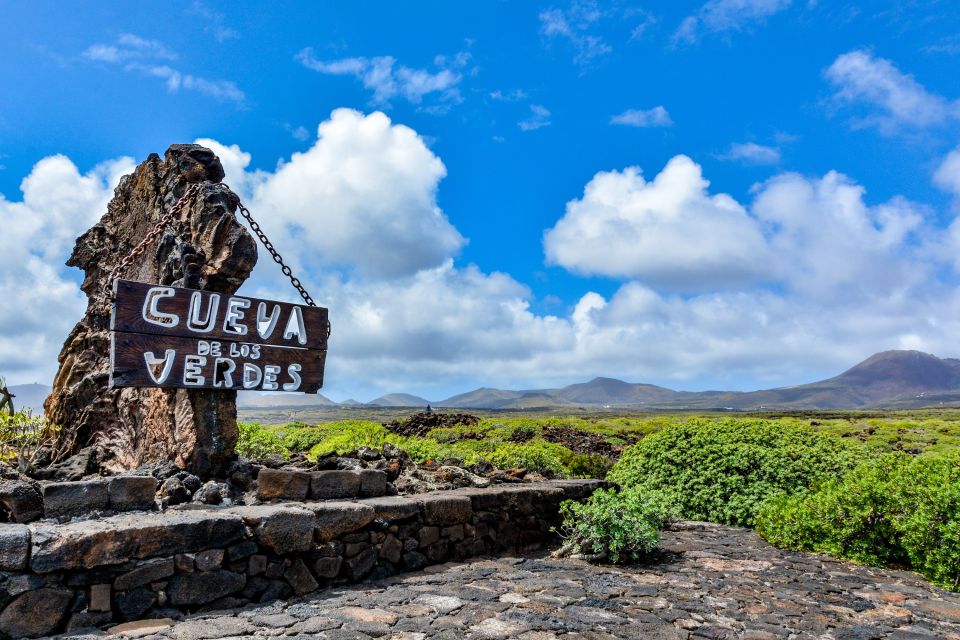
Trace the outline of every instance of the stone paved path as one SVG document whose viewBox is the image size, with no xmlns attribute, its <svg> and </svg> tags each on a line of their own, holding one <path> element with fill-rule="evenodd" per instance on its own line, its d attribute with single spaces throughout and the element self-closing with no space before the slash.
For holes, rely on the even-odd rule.
<svg viewBox="0 0 960 640">
<path fill-rule="evenodd" d="M 889 638 L 900 640 L 960 639 L 960 595 L 934 588 L 913 573 L 865 568 L 814 555 L 785 552 L 766 545 L 752 531 L 698 523 L 683 523 L 665 534 L 659 556 L 645 565 L 626 568 L 595 566 L 576 560 L 555 560 L 541 554 L 526 558 L 499 558 L 439 566 L 375 583 L 330 589 L 297 600 L 250 606 L 240 610 L 199 614 L 178 622 L 139 623 L 139 629 L 113 635 L 164 640 L 193 640 L 234 637 L 263 637 L 356 640 L 391 638 L 399 640 L 520 638 L 524 640 L 629 638 L 634 639 L 742 639 L 815 638 L 842 640 Z M 105 637 L 103 632 L 73 638 Z"/>
</svg>

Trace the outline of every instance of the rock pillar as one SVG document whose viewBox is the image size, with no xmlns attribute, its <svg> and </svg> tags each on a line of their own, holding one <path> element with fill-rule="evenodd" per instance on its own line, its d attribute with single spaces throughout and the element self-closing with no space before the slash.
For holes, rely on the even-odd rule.
<svg viewBox="0 0 960 640">
<path fill-rule="evenodd" d="M 201 476 L 217 475 L 232 457 L 237 438 L 235 391 L 142 388 L 108 389 L 110 300 L 103 288 L 113 268 L 134 248 L 193 183 L 203 183 L 201 193 L 188 204 L 183 219 L 168 226 L 137 264 L 130 265 L 120 277 L 132 280 L 233 294 L 248 276 L 258 259 L 255 240 L 234 216 L 239 199 L 222 181 L 225 172 L 213 151 L 197 145 L 172 145 L 162 159 L 153 153 L 133 173 L 122 178 L 102 220 L 78 238 L 67 264 L 85 271 L 82 288 L 89 298 L 86 313 L 67 338 L 59 357 L 59 369 L 44 409 L 49 420 L 62 426 L 58 445 L 71 452 L 93 445 L 103 468 L 109 471 L 120 471 L 167 459 Z"/>
</svg>

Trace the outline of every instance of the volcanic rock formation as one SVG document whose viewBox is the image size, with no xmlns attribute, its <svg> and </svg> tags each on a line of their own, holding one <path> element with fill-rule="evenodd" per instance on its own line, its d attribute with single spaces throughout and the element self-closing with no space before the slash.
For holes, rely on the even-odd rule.
<svg viewBox="0 0 960 640">
<path fill-rule="evenodd" d="M 169 460 L 203 477 L 220 473 L 232 456 L 238 435 L 236 421 L 236 395 L 235 391 L 140 388 L 108 389 L 110 298 L 104 289 L 112 269 L 146 236 L 162 216 L 171 209 L 192 183 L 203 183 L 202 191 L 187 206 L 182 220 L 171 223 L 136 263 L 119 275 L 125 279 L 233 294 L 249 275 L 257 260 L 256 242 L 234 215 L 240 198 L 221 182 L 225 172 L 213 152 L 198 145 L 171 145 L 163 159 L 152 153 L 133 173 L 122 178 L 103 218 L 79 238 L 67 264 L 85 270 L 82 288 L 89 298 L 86 313 L 67 338 L 59 357 L 60 366 L 44 410 L 49 420 L 62 426 L 58 445 L 72 453 L 93 445 L 103 468 L 112 472 L 131 469 L 145 463 Z"/>
</svg>

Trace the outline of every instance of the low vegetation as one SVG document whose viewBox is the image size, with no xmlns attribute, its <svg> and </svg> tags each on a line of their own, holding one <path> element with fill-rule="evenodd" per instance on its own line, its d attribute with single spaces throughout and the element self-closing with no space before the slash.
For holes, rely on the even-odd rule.
<svg viewBox="0 0 960 640">
<path fill-rule="evenodd" d="M 567 551 L 613 562 L 634 562 L 655 548 L 662 524 L 674 517 L 753 527 L 772 544 L 792 549 L 821 552 L 867 564 L 909 567 L 947 588 L 960 589 L 960 412 L 950 411 L 832 414 L 812 413 L 759 417 L 670 415 L 551 417 L 490 417 L 408 433 L 368 420 L 343 420 L 313 426 L 298 422 L 276 427 L 244 422 L 240 429 L 240 452 L 250 457 L 305 452 L 312 457 L 392 444 L 407 452 L 416 461 L 456 459 L 468 465 L 484 460 L 502 468 L 523 467 L 549 477 L 605 477 L 619 484 L 622 491 L 600 491 L 584 504 L 565 503 L 561 530 Z"/>
<path fill-rule="evenodd" d="M 49 461 L 53 456 L 52 447 L 60 428 L 46 421 L 42 415 L 35 415 L 27 408 L 10 414 L 0 411 L 0 461 L 16 466 L 22 472 L 39 460 L 40 456 L 46 454 Z"/>
</svg>

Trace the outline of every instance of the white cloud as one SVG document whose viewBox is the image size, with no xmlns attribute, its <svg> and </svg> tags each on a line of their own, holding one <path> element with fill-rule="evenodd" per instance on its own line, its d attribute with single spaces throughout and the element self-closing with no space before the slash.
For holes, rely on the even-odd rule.
<svg viewBox="0 0 960 640">
<path fill-rule="evenodd" d="M 122 34 L 114 44 L 94 44 L 87 48 L 81 56 L 88 60 L 110 64 L 122 64 L 125 71 L 134 71 L 162 79 L 168 91 L 174 93 L 183 90 L 195 91 L 218 99 L 230 101 L 242 106 L 247 99 L 244 93 L 233 81 L 209 79 L 183 72 L 165 63 L 178 57 L 158 41 L 145 39 L 133 34 Z"/>
<path fill-rule="evenodd" d="M 629 167 L 622 171 L 599 172 L 585 187 L 583 197 L 568 203 L 565 214 L 543 238 L 548 263 L 559 265 L 577 273 L 636 278 L 654 285 L 687 290 L 700 290 L 755 281 L 765 274 L 769 258 L 759 226 L 736 201 L 726 194 L 710 195 L 699 166 L 685 156 L 677 156 L 651 181 L 645 181 L 638 167 Z"/>
<path fill-rule="evenodd" d="M 67 157 L 57 155 L 45 158 L 38 162 L 21 184 L 22 199 L 13 202 L 0 195 L 0 216 L 4 230 L 0 237 L 0 299 L 5 301 L 0 307 L 0 375 L 6 376 L 9 382 L 49 382 L 63 339 L 83 314 L 86 298 L 79 290 L 74 273 L 63 266 L 77 236 L 97 221 L 103 213 L 120 176 L 131 171 L 134 165 L 129 157 L 99 164 L 83 175 Z"/>
<path fill-rule="evenodd" d="M 350 75 L 361 81 L 364 87 L 373 91 L 373 103 L 385 106 L 394 98 L 399 96 L 414 104 L 420 104 L 426 96 L 437 93 L 441 101 L 459 103 L 461 99 L 458 87 L 463 77 L 459 70 L 468 64 L 470 57 L 466 52 L 458 53 L 451 61 L 439 55 L 434 61 L 440 69 L 435 71 L 398 65 L 396 59 L 390 56 L 384 56 L 371 58 L 357 57 L 325 61 L 317 59 L 312 48 L 308 47 L 300 51 L 294 58 L 307 68 L 328 75 Z"/>
<path fill-rule="evenodd" d="M 527 95 L 522 89 L 515 89 L 507 91 L 495 90 L 489 94 L 490 98 L 497 101 L 508 102 L 515 102 L 527 99 Z"/>
<path fill-rule="evenodd" d="M 530 107 L 531 115 L 527 118 L 518 122 L 519 128 L 524 131 L 530 131 L 551 125 L 550 117 L 552 113 L 542 105 L 532 104 Z"/>
<path fill-rule="evenodd" d="M 922 128 L 940 125 L 960 117 L 960 105 L 928 91 L 910 75 L 902 73 L 890 60 L 876 57 L 868 50 L 855 50 L 839 56 L 825 72 L 825 77 L 837 88 L 833 98 L 836 104 L 864 108 L 864 114 L 856 120 L 858 124 L 878 126 L 883 131 L 890 132 L 902 126 Z"/>
<path fill-rule="evenodd" d="M 765 19 L 786 9 L 791 5 L 792 0 L 711 0 L 702 6 L 697 13 L 684 19 L 674 35 L 674 42 L 694 43 L 704 32 L 713 33 L 722 33 L 734 31 L 743 31 L 755 24 L 762 23 Z"/>
<path fill-rule="evenodd" d="M 668 112 L 661 104 L 650 109 L 644 110 L 629 109 L 611 118 L 610 123 L 614 124 L 638 127 L 667 127 L 672 126 L 673 122 Z"/>
<path fill-rule="evenodd" d="M 274 172 L 246 173 L 251 157 L 235 146 L 229 148 L 204 138 L 197 142 L 213 148 L 223 161 L 228 183 L 242 193 L 251 194 L 254 211 L 270 211 L 260 224 L 284 246 L 296 247 L 306 266 L 334 264 L 356 270 L 365 277 L 388 278 L 402 277 L 442 264 L 466 243 L 437 205 L 435 192 L 447 169 L 412 128 L 394 124 L 381 111 L 365 116 L 349 109 L 338 109 L 318 129 L 318 139 L 308 151 L 295 153 Z"/>
<path fill-rule="evenodd" d="M 941 163 L 934 175 L 934 181 L 937 186 L 946 191 L 952 193 L 955 197 L 960 198 L 960 147 L 950 152 Z"/>
<path fill-rule="evenodd" d="M 539 15 L 541 33 L 548 38 L 560 38 L 568 41 L 575 51 L 574 64 L 587 65 L 612 52 L 612 48 L 602 37 L 590 32 L 595 23 L 603 17 L 603 13 L 594 1 L 573 2 L 567 10 L 553 8 L 542 11 Z"/>
<path fill-rule="evenodd" d="M 751 164 L 764 165 L 775 165 L 780 163 L 781 159 L 781 152 L 779 148 L 759 144 L 751 142 L 745 143 L 733 143 L 727 152 L 719 156 L 720 159 L 734 161 L 739 161 Z"/>
</svg>

